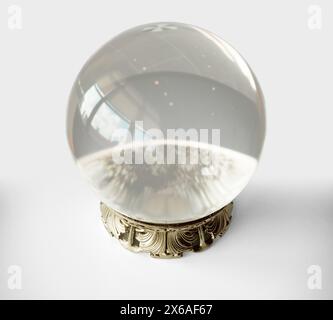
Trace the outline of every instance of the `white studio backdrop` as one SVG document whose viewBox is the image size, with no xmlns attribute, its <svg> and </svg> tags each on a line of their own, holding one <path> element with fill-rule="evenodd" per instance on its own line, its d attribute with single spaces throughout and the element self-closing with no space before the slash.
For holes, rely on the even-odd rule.
<svg viewBox="0 0 333 320">
<path fill-rule="evenodd" d="M 1 58 L 0 63 L 1 107 L 0 130 L 1 161 L 0 174 L 0 299 L 70 298 L 115 299 L 170 299 L 287 298 L 308 299 L 333 298 L 333 216 L 332 85 L 332 62 L 333 4 L 329 1 L 260 1 L 213 1 L 155 1 L 151 0 L 133 1 L 64 1 L 18 0 L 14 2 L 6 0 L 0 3 Z M 180 260 L 154 260 L 143 254 L 134 254 L 125 250 L 105 231 L 99 216 L 98 200 L 80 176 L 70 155 L 65 134 L 65 120 L 68 96 L 75 77 L 86 60 L 104 43 L 125 29 L 152 21 L 176 21 L 198 25 L 215 33 L 230 43 L 246 58 L 259 80 L 265 96 L 267 116 L 267 135 L 260 166 L 252 181 L 236 200 L 233 222 L 225 236 L 205 252 L 187 255 Z M 12 20 L 19 9 L 21 21 Z"/>
</svg>

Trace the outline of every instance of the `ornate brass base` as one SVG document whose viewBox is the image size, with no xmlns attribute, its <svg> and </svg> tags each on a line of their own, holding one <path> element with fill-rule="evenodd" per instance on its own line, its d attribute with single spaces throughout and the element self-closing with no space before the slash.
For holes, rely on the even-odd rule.
<svg viewBox="0 0 333 320">
<path fill-rule="evenodd" d="M 191 251 L 197 252 L 209 246 L 217 237 L 222 235 L 227 229 L 231 221 L 233 204 L 232 202 L 220 210 L 202 219 L 180 224 L 152 224 L 143 222 L 126 217 L 112 209 L 101 203 L 102 219 L 107 230 L 110 234 L 118 239 L 125 248 L 135 252 L 149 252 L 152 257 L 163 258 L 172 258 L 181 257 L 184 252 Z"/>
</svg>

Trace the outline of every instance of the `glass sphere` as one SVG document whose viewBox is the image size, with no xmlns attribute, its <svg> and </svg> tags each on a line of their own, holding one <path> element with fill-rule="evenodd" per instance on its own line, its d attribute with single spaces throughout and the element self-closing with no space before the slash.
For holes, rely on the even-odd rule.
<svg viewBox="0 0 333 320">
<path fill-rule="evenodd" d="M 173 23 L 155 23 L 139 26 L 122 33 L 107 43 L 93 55 L 83 67 L 76 80 L 70 95 L 67 119 L 67 134 L 70 147 L 77 164 L 83 175 L 93 187 L 101 200 L 108 206 L 128 217 L 150 223 L 169 224 L 187 222 L 202 218 L 220 209 L 231 202 L 244 188 L 255 171 L 262 148 L 265 134 L 265 117 L 263 96 L 255 76 L 240 54 L 223 40 L 212 33 L 195 26 Z"/>
</svg>

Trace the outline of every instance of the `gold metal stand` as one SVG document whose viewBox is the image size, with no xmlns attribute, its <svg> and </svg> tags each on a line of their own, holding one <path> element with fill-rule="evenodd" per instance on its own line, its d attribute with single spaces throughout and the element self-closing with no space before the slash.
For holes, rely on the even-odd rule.
<svg viewBox="0 0 333 320">
<path fill-rule="evenodd" d="M 222 235 L 227 229 L 231 221 L 232 215 L 233 202 L 229 204 L 220 210 L 202 219 L 180 224 L 152 224 L 143 222 L 129 218 L 121 214 L 101 203 L 100 206 L 102 214 L 102 220 L 107 230 L 112 236 L 116 237 L 125 248 L 135 252 L 149 252 L 152 257 L 163 258 L 172 258 L 181 257 L 184 252 L 191 251 L 197 252 L 204 249 L 210 245 L 217 237 Z"/>
</svg>

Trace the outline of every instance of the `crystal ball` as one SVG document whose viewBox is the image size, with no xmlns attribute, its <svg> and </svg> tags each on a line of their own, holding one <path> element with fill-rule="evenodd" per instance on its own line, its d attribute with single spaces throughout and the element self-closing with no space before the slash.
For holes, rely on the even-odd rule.
<svg viewBox="0 0 333 320">
<path fill-rule="evenodd" d="M 171 22 L 146 24 L 125 31 L 108 42 L 93 55 L 81 69 L 70 94 L 67 118 L 67 133 L 69 145 L 76 162 L 84 178 L 90 183 L 102 202 L 125 216 L 148 223 L 165 224 L 183 223 L 206 217 L 230 203 L 244 188 L 255 171 L 262 148 L 265 134 L 265 116 L 263 95 L 255 75 L 240 54 L 224 40 L 209 31 L 192 25 Z"/>
</svg>

